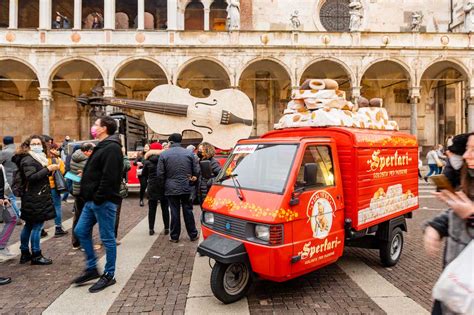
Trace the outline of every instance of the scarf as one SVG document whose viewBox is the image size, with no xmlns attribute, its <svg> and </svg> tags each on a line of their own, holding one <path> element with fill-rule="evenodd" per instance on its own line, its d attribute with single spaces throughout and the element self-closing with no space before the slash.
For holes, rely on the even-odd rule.
<svg viewBox="0 0 474 315">
<path fill-rule="evenodd" d="M 30 150 L 29 152 L 30 156 L 31 156 L 44 167 L 47 167 L 48 165 L 48 160 L 45 153 L 36 153 Z"/>
</svg>

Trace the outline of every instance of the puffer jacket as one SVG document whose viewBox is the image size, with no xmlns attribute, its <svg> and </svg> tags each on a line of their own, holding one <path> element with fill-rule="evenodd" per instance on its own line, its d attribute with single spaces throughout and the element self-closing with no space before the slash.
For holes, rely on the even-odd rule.
<svg viewBox="0 0 474 315">
<path fill-rule="evenodd" d="M 162 184 L 158 179 L 157 174 L 157 167 L 159 159 L 159 155 L 153 155 L 144 161 L 144 164 L 142 176 L 148 179 L 147 191 L 148 199 L 153 200 L 159 200 L 165 197 L 165 193 L 164 188 Z"/>
<path fill-rule="evenodd" d="M 71 159 L 70 170 L 73 174 L 78 175 L 80 171 L 82 172 L 87 162 L 88 157 L 80 150 L 76 150 L 72 155 Z M 79 196 L 80 192 L 80 182 L 74 182 L 73 180 L 73 190 L 72 194 L 75 196 Z"/>
<path fill-rule="evenodd" d="M 207 195 L 209 187 L 210 187 L 209 182 L 209 181 L 217 176 L 221 170 L 221 166 L 217 160 L 213 157 L 209 159 L 212 172 L 212 177 L 208 178 L 206 178 L 202 176 L 200 176 L 199 181 L 199 189 L 198 193 L 200 202 L 202 204 Z"/>
<path fill-rule="evenodd" d="M 55 164 L 59 164 L 60 165 L 60 169 L 59 169 L 62 175 L 66 174 L 65 173 L 65 163 L 59 158 L 54 158 L 55 162 Z M 49 176 L 50 186 L 51 190 L 55 188 L 55 182 L 51 172 L 51 176 Z M 54 164 L 51 158 L 48 158 L 48 165 Z"/>
<path fill-rule="evenodd" d="M 191 176 L 199 177 L 200 169 L 197 160 L 192 152 L 181 147 L 179 143 L 173 143 L 168 150 L 165 150 L 160 156 L 157 169 L 157 176 L 162 186 L 164 184 L 166 196 L 172 196 L 190 194 L 192 191 L 189 180 Z"/>
<path fill-rule="evenodd" d="M 25 181 L 25 191 L 21 199 L 21 219 L 27 222 L 36 223 L 41 223 L 56 217 L 56 213 L 54 208 L 52 199 L 49 179 L 50 173 L 48 169 L 42 165 L 31 156 L 26 154 L 16 155 L 13 158 L 20 171 Z"/>
</svg>

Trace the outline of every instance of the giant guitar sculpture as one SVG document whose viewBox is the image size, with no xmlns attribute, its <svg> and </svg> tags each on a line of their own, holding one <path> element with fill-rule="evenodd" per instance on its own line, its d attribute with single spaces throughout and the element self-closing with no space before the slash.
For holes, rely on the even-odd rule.
<svg viewBox="0 0 474 315">
<path fill-rule="evenodd" d="M 77 98 L 77 102 L 82 105 L 101 106 L 108 105 L 123 108 L 142 110 L 147 124 L 154 132 L 165 135 L 186 130 L 196 131 L 202 135 L 203 140 L 219 148 L 226 149 L 233 147 L 238 140 L 250 136 L 253 126 L 253 107 L 249 98 L 242 92 L 236 89 L 212 90 L 208 98 L 198 98 L 191 96 L 188 89 L 183 89 L 173 85 L 168 84 L 155 87 L 144 101 L 139 101 L 121 98 L 96 96 L 89 97 L 81 96 Z"/>
</svg>

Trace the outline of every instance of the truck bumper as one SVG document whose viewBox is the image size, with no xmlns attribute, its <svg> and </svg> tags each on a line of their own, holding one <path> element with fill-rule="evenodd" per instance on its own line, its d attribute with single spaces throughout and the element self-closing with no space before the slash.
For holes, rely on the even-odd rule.
<svg viewBox="0 0 474 315">
<path fill-rule="evenodd" d="M 199 246 L 197 250 L 199 254 L 209 257 L 219 262 L 226 264 L 241 262 L 244 263 L 248 263 L 249 261 L 247 252 L 243 243 L 230 238 L 226 238 L 216 234 L 212 234 L 203 241 Z"/>
</svg>

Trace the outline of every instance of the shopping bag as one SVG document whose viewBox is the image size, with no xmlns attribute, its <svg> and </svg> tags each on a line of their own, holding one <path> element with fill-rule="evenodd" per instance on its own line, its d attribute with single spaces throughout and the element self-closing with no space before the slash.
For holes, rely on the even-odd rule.
<svg viewBox="0 0 474 315">
<path fill-rule="evenodd" d="M 461 314 L 467 314 L 474 309 L 474 266 L 473 262 L 474 254 L 474 241 L 471 241 L 465 249 L 445 268 L 433 289 L 433 298 L 440 301 L 452 311 Z"/>
<path fill-rule="evenodd" d="M 53 172 L 53 177 L 56 191 L 60 194 L 68 191 L 67 184 L 66 180 L 65 179 L 59 170 L 57 170 Z"/>
</svg>

